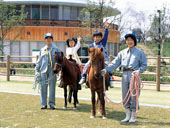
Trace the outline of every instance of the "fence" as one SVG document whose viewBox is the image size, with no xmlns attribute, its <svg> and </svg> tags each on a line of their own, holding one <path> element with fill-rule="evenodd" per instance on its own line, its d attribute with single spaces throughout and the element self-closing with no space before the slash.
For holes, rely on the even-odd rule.
<svg viewBox="0 0 170 128">
<path fill-rule="evenodd" d="M 155 61 L 154 63 L 156 64 L 149 64 L 148 67 L 154 67 L 156 68 L 156 72 L 154 73 L 145 73 L 143 74 L 150 75 L 156 75 L 156 82 L 154 82 L 156 85 L 156 90 L 159 91 L 160 91 L 160 84 L 170 84 L 170 82 L 161 82 L 160 79 L 161 76 L 166 76 L 170 77 L 170 74 L 166 73 L 161 73 L 161 68 L 163 67 L 170 68 L 170 65 L 167 65 L 163 63 L 161 63 L 162 61 L 160 60 L 169 60 L 168 62 L 170 62 L 170 58 L 170 57 L 162 57 L 159 56 L 155 57 L 150 57 L 146 58 L 149 60 L 153 60 Z M 6 71 L 6 80 L 9 81 L 10 81 L 10 69 L 12 69 L 10 65 L 13 64 L 36 64 L 32 62 L 21 62 L 11 61 L 11 58 L 38 58 L 38 55 L 37 57 L 33 56 L 11 56 L 7 55 L 9 56 L 0 56 L 0 58 L 6 58 L 6 61 L 0 61 L 0 64 L 3 64 L 7 66 L 4 68 L 0 67 L 0 70 L 5 69 Z M 28 70 L 26 71 L 30 70 L 34 71 L 34 68 L 15 68 L 15 70 Z M 87 56 L 80 56 L 80 58 L 90 58 Z M 114 59 L 115 57 L 110 56 L 110 61 Z"/>
</svg>

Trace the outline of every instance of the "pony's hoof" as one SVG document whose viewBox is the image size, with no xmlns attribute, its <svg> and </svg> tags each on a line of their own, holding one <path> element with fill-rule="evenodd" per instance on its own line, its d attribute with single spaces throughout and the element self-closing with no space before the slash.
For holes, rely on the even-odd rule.
<svg viewBox="0 0 170 128">
<path fill-rule="evenodd" d="M 66 107 L 63 107 L 63 109 L 66 109 Z"/>
<path fill-rule="evenodd" d="M 91 120 L 92 119 L 96 116 L 90 116 Z"/>
<path fill-rule="evenodd" d="M 75 108 L 74 106 L 73 110 L 77 110 L 76 106 Z"/>
<path fill-rule="evenodd" d="M 102 119 L 107 119 L 107 117 L 102 117 Z"/>
</svg>

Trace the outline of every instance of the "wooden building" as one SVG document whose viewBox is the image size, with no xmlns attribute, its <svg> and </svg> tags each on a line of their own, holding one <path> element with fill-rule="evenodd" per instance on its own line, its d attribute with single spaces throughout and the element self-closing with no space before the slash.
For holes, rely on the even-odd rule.
<svg viewBox="0 0 170 128">
<path fill-rule="evenodd" d="M 90 33 L 92 33 L 95 29 L 90 30 L 84 27 L 83 26 L 80 19 L 80 10 L 86 6 L 86 0 L 4 0 L 2 1 L 6 2 L 10 4 L 13 3 L 19 6 L 23 4 L 25 5 L 25 11 L 28 13 L 26 21 L 24 28 L 18 28 L 14 30 L 10 31 L 5 40 L 5 43 L 10 45 L 4 49 L 6 55 L 10 54 L 11 55 L 27 56 L 31 56 L 34 49 L 40 49 L 44 46 L 45 42 L 44 41 L 44 37 L 45 33 L 49 32 L 53 34 L 54 36 L 54 42 L 58 48 L 59 47 L 63 52 L 65 52 L 66 46 L 65 42 L 67 38 L 72 37 L 76 37 L 81 36 L 84 40 L 88 40 L 91 36 Z M 117 30 L 118 26 L 114 24 L 110 26 L 109 31 L 109 35 L 107 49 L 110 55 L 116 55 L 119 50 L 120 38 L 120 32 Z M 11 42 L 16 35 L 19 30 L 20 32 L 20 36 L 13 42 Z M 84 50 L 90 45 L 88 44 L 83 43 L 82 46 L 82 50 L 84 47 Z M 21 59 L 24 61 L 32 61 L 27 59 L 29 59 L 29 58 Z M 102 33 L 105 30 L 101 29 Z M 90 44 L 93 41 L 89 41 Z"/>
</svg>

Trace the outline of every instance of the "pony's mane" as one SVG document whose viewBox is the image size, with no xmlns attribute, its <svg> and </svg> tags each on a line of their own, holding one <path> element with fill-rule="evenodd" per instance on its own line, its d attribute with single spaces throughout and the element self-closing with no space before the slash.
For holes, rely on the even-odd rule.
<svg viewBox="0 0 170 128">
<path fill-rule="evenodd" d="M 100 48 L 93 48 L 89 51 L 94 55 L 91 57 L 95 58 L 99 55 L 103 53 L 102 52 Z"/>
</svg>

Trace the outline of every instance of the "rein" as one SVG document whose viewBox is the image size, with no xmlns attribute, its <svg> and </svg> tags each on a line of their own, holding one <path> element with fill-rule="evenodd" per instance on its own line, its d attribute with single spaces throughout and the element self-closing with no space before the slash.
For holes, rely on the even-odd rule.
<svg viewBox="0 0 170 128">
<path fill-rule="evenodd" d="M 139 76 L 140 75 L 138 75 L 135 73 L 132 74 L 132 78 L 131 82 L 130 87 L 125 97 L 122 101 L 118 103 L 114 102 L 110 99 L 108 97 L 106 94 L 105 83 L 105 78 L 103 74 L 103 85 L 105 97 L 106 102 L 108 103 L 110 102 L 116 104 L 121 104 L 127 100 L 125 104 L 124 103 L 124 107 L 128 102 L 131 96 L 136 96 L 136 117 L 139 109 L 139 99 L 138 101 L 139 96 L 139 92 L 142 88 L 143 90 L 144 85 L 142 81 Z M 141 84 L 142 85 L 140 89 L 139 85 L 139 80 Z"/>
</svg>

